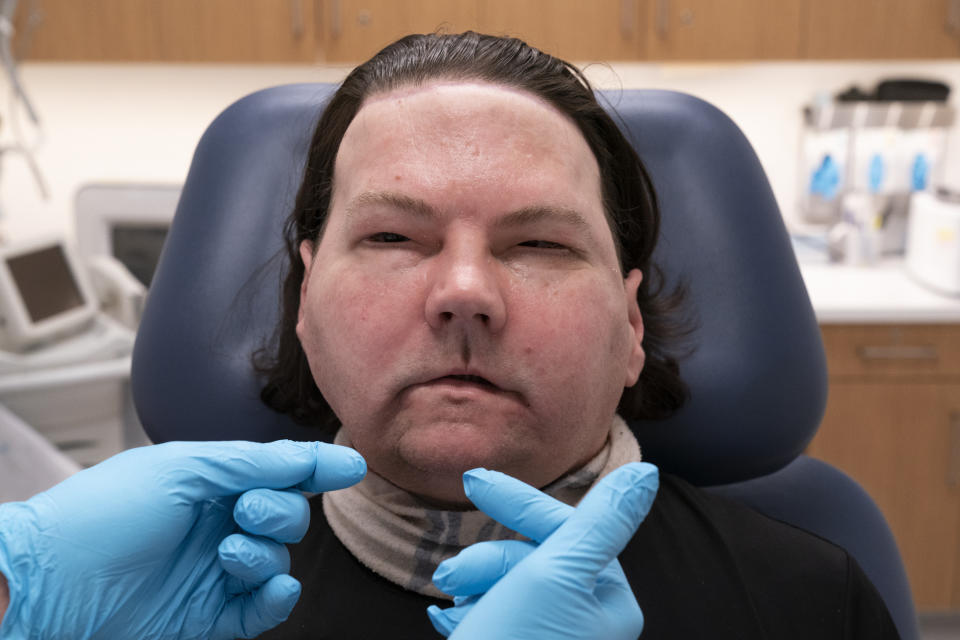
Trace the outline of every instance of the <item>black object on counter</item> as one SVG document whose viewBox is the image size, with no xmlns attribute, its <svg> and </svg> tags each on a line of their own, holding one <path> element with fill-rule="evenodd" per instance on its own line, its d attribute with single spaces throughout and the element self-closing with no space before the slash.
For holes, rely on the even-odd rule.
<svg viewBox="0 0 960 640">
<path fill-rule="evenodd" d="M 852 86 L 835 96 L 836 102 L 887 101 L 921 101 L 946 102 L 950 93 L 950 86 L 942 82 L 913 79 L 889 79 L 880 82 L 872 93 L 865 92 L 857 86 Z"/>
<path fill-rule="evenodd" d="M 875 92 L 875 99 L 881 101 L 929 101 L 946 102 L 950 93 L 950 87 L 946 84 L 941 82 L 906 79 L 893 79 L 880 82 L 877 86 Z"/>
</svg>

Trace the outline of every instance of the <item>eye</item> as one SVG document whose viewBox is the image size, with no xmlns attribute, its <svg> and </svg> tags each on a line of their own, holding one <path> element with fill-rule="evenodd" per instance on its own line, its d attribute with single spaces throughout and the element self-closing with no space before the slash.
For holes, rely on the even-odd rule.
<svg viewBox="0 0 960 640">
<path fill-rule="evenodd" d="M 376 243 L 399 243 L 408 241 L 410 239 L 400 234 L 389 232 L 381 232 L 372 235 L 367 238 L 368 241 Z"/>
<path fill-rule="evenodd" d="M 555 242 L 540 240 L 530 240 L 519 243 L 519 246 L 552 250 L 563 250 L 568 248 L 561 244 Z"/>
</svg>

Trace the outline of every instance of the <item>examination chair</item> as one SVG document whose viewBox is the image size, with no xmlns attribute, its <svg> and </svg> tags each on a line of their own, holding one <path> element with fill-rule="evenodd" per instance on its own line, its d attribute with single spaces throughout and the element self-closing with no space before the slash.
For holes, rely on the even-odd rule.
<svg viewBox="0 0 960 640">
<path fill-rule="evenodd" d="M 670 284 L 685 280 L 696 327 L 690 341 L 696 348 L 680 367 L 692 393 L 688 405 L 667 421 L 633 423 L 646 460 L 702 486 L 833 541 L 851 552 L 880 591 L 904 640 L 918 639 L 916 618 L 902 562 L 886 522 L 872 501 L 854 481 L 830 466 L 801 454 L 821 421 L 827 394 L 826 364 L 820 334 L 778 207 L 759 161 L 738 127 L 717 109 L 694 97 L 664 90 L 602 91 L 601 101 L 612 110 L 648 168 L 660 200 L 663 221 L 656 256 Z M 251 354 L 269 340 L 279 314 L 279 288 L 283 275 L 282 226 L 293 205 L 314 124 L 333 86 L 305 84 L 271 88 L 243 98 L 217 117 L 200 141 L 151 287 L 134 352 L 132 385 L 139 418 L 153 441 L 235 439 L 270 441 L 280 438 L 317 439 L 314 432 L 265 407 L 259 400 L 260 383 L 251 364 Z"/>
</svg>

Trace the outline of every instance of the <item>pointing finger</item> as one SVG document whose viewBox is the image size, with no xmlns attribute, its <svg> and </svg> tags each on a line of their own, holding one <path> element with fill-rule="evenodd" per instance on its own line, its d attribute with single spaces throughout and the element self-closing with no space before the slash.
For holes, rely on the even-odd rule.
<svg viewBox="0 0 960 640">
<path fill-rule="evenodd" d="M 647 463 L 631 463 L 616 469 L 600 481 L 578 505 L 573 514 L 540 547 L 539 551 L 549 556 L 569 558 L 574 555 L 578 561 L 572 564 L 585 575 L 596 575 L 620 553 L 632 537 L 651 508 L 659 486 L 659 475 L 656 467 Z"/>
<path fill-rule="evenodd" d="M 467 497 L 481 510 L 494 519 L 513 530 L 537 542 L 543 541 L 572 514 L 573 508 L 543 493 L 537 489 L 515 478 L 499 472 L 483 469 L 474 469 L 464 473 L 464 486 Z"/>
<path fill-rule="evenodd" d="M 363 479 L 367 469 L 365 460 L 358 452 L 351 448 L 327 443 L 315 443 L 316 463 L 313 475 L 302 482 L 297 488 L 310 492 L 323 492 L 341 489 L 351 486 Z"/>
<path fill-rule="evenodd" d="M 346 487 L 358 482 L 366 471 L 365 463 L 360 455 L 351 449 L 319 442 L 298 442 L 285 440 L 269 443 L 237 442 L 173 442 L 151 447 L 151 463 L 179 495 L 191 502 L 237 494 L 258 487 L 280 489 L 299 485 L 310 491 L 320 491 Z M 157 460 L 157 451 L 163 455 Z"/>
</svg>

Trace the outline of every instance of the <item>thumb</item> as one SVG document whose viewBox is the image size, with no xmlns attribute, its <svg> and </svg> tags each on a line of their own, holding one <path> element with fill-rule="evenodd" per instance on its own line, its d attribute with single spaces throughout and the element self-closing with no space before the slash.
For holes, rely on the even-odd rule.
<svg viewBox="0 0 960 640">
<path fill-rule="evenodd" d="M 252 593 L 243 594 L 229 601 L 217 620 L 211 637 L 227 639 L 238 638 L 253 638 L 280 624 L 288 618 L 299 598 L 301 591 L 301 585 L 297 580 L 286 574 L 281 574 L 273 577 Z"/>
<path fill-rule="evenodd" d="M 280 489 L 300 485 L 306 490 L 319 491 L 345 487 L 357 483 L 364 475 L 367 468 L 363 459 L 354 449 L 325 443 L 282 440 L 270 443 L 236 442 L 174 442 L 141 449 L 151 458 L 147 460 L 166 486 L 191 502 L 238 494 L 254 488 Z M 154 459 L 159 452 L 160 460 Z"/>
</svg>

